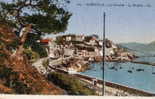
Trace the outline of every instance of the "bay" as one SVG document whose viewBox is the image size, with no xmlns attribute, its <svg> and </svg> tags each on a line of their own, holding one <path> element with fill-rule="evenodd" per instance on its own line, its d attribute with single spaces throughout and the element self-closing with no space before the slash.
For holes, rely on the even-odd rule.
<svg viewBox="0 0 155 99">
<path fill-rule="evenodd" d="M 111 62 L 105 62 L 104 73 L 104 80 L 107 81 L 123 85 L 128 86 L 132 88 L 133 88 L 149 92 L 154 93 L 155 93 L 155 74 L 152 73 L 155 72 L 155 66 L 147 65 L 143 64 L 139 64 L 128 62 L 123 63 Z M 81 73 L 82 74 L 97 78 L 103 80 L 103 71 L 102 62 L 100 63 L 95 63 L 91 64 L 91 69 Z M 149 62 L 154 62 L 155 58 L 153 57 L 151 58 L 150 56 L 149 58 L 145 57 L 146 58 L 136 59 L 140 61 L 145 61 L 149 59 Z"/>
</svg>

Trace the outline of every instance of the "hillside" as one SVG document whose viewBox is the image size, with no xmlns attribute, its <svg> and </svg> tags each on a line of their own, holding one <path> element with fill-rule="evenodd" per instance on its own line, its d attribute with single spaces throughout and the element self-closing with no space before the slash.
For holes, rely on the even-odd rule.
<svg viewBox="0 0 155 99">
<path fill-rule="evenodd" d="M 59 94 L 64 94 L 64 91 L 45 79 L 45 77 L 40 74 L 34 67 L 32 67 L 24 53 L 22 47 L 20 46 L 16 48 L 16 51 L 13 50 L 13 48 L 12 44 L 14 44 L 14 41 L 18 40 L 15 34 L 13 33 L 11 28 L 5 25 L 0 25 L 0 93 L 7 93 L 26 94 L 49 94 L 54 95 Z"/>
<path fill-rule="evenodd" d="M 155 42 L 152 42 L 148 44 L 139 43 L 135 42 L 132 42 L 128 43 L 120 43 L 119 45 L 124 47 L 130 50 L 131 51 L 138 53 L 145 54 L 150 54 L 150 55 L 155 53 Z"/>
<path fill-rule="evenodd" d="M 155 41 L 152 42 L 147 45 L 150 47 L 150 49 L 155 50 Z"/>
<path fill-rule="evenodd" d="M 130 50 L 145 50 L 147 46 L 148 45 L 140 43 L 132 42 L 130 43 L 122 43 L 118 44 L 129 49 Z"/>
</svg>

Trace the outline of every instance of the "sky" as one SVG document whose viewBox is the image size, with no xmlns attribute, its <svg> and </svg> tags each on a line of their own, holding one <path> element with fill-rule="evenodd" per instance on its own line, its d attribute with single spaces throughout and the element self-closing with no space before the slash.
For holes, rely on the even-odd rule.
<svg viewBox="0 0 155 99">
<path fill-rule="evenodd" d="M 85 34 L 86 35 L 96 34 L 102 37 L 103 29 L 103 12 L 106 12 L 106 37 L 113 41 L 117 43 L 137 42 L 144 43 L 148 43 L 154 41 L 155 41 L 155 0 L 71 0 L 71 4 L 66 8 L 74 15 L 70 19 L 68 28 L 65 33 Z M 137 6 L 133 6 L 134 4 L 138 4 L 143 5 L 139 7 Z M 95 5 L 89 6 L 90 2 L 91 3 L 97 4 Z M 119 4 L 124 4 L 125 6 L 116 6 Z M 103 4 L 105 5 L 103 7 L 102 3 Z M 131 6 L 127 6 L 128 5 L 133 5 Z"/>
<path fill-rule="evenodd" d="M 117 43 L 137 42 L 144 43 L 148 43 L 154 41 L 155 41 L 155 0 L 69 0 L 72 2 L 68 5 L 67 6 L 67 10 L 68 10 L 73 14 L 69 22 L 68 28 L 65 34 L 70 34 L 68 33 L 77 34 L 83 34 L 88 35 L 95 34 L 99 35 L 100 38 L 102 38 L 103 28 L 103 12 L 107 13 L 106 14 L 106 38 L 107 38 Z M 128 6 L 126 5 L 132 5 L 135 4 L 139 4 L 143 6 L 143 7 Z M 116 4 L 123 4 L 126 6 L 116 6 Z M 91 4 L 89 3 L 97 4 L 91 6 L 86 4 Z M 5 0 L 6 1 L 11 1 L 9 0 Z M 1 0 L 0 1 L 5 1 Z"/>
</svg>

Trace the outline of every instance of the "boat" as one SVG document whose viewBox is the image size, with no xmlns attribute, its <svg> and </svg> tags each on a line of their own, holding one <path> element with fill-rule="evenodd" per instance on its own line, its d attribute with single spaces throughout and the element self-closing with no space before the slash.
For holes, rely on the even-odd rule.
<svg viewBox="0 0 155 99">
<path fill-rule="evenodd" d="M 115 69 L 114 65 L 113 67 L 108 68 L 110 69 Z"/>
<path fill-rule="evenodd" d="M 138 72 L 143 71 L 144 71 L 144 69 L 136 69 L 136 71 L 140 71 Z"/>
<path fill-rule="evenodd" d="M 154 67 L 152 67 L 152 74 L 155 74 Z"/>
<path fill-rule="evenodd" d="M 132 71 L 130 70 L 127 71 L 130 73 L 132 73 Z"/>
</svg>

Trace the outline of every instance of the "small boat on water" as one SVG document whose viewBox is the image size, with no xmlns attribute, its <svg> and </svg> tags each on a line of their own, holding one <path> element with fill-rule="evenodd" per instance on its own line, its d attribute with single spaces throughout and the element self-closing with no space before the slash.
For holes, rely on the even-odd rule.
<svg viewBox="0 0 155 99">
<path fill-rule="evenodd" d="M 132 73 L 132 67 L 130 65 L 129 68 L 128 72 L 131 73 Z"/>
<path fill-rule="evenodd" d="M 132 73 L 132 70 L 128 70 L 129 73 Z"/>
<path fill-rule="evenodd" d="M 116 68 L 113 70 L 118 71 L 118 69 Z"/>
<path fill-rule="evenodd" d="M 115 69 L 114 65 L 113 67 L 108 68 L 110 69 Z"/>
<path fill-rule="evenodd" d="M 155 74 L 154 67 L 152 67 L 152 74 Z"/>
<path fill-rule="evenodd" d="M 141 72 L 139 71 L 144 71 L 144 69 L 136 69 L 136 71 Z"/>
</svg>

